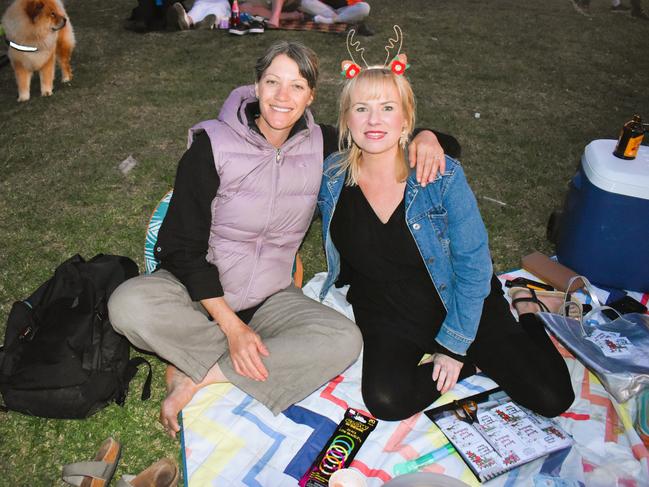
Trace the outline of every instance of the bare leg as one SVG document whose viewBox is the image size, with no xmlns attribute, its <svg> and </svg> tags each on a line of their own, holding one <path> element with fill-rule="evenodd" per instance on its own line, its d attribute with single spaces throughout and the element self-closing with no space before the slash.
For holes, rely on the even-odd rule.
<svg viewBox="0 0 649 487">
<path fill-rule="evenodd" d="M 166 370 L 165 377 L 167 388 L 167 395 L 162 403 L 159 420 L 170 437 L 175 438 L 177 433 L 180 429 L 178 421 L 178 414 L 191 400 L 198 390 L 208 385 L 218 383 L 229 382 L 223 374 L 218 364 L 215 364 L 208 372 L 204 379 L 198 384 L 194 382 L 173 365 L 168 365 Z"/>
<path fill-rule="evenodd" d="M 280 22 L 280 17 L 284 1 L 285 0 L 272 0 L 272 6 L 270 18 L 268 20 L 268 24 L 275 27 L 278 27 Z"/>
</svg>

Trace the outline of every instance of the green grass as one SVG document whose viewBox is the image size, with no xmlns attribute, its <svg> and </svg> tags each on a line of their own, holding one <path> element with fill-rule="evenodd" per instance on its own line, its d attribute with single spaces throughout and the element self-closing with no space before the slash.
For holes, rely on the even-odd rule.
<svg viewBox="0 0 649 487">
<path fill-rule="evenodd" d="M 310 32 L 274 32 L 234 39 L 221 32 L 181 32 L 140 35 L 125 31 L 121 23 L 136 3 L 132 0 L 67 0 L 67 7 L 79 42 L 73 58 L 76 79 L 66 88 L 56 83 L 53 98 L 39 98 L 36 79 L 32 84 L 32 101 L 18 105 L 12 70 L 7 66 L 0 72 L 0 323 L 4 323 L 12 302 L 29 294 L 64 259 L 77 252 L 88 258 L 100 252 L 129 255 L 142 267 L 143 234 L 152 208 L 173 182 L 176 164 L 185 147 L 188 126 L 214 116 L 232 87 L 252 81 L 252 64 L 267 44 L 282 38 L 302 40 L 320 54 L 323 75 L 314 107 L 320 121 L 334 123 L 340 61 L 346 57 L 344 37 Z M 595 138 L 615 138 L 621 126 L 634 112 L 649 117 L 647 43 L 649 22 L 608 13 L 608 2 L 594 2 L 592 19 L 577 14 L 566 0 L 548 0 L 543 2 L 456 0 L 411 0 L 393 2 L 374 0 L 370 25 L 377 35 L 363 40 L 370 63 L 384 60 L 383 46 L 394 22 L 400 23 L 405 34 L 405 48 L 412 66 L 408 73 L 418 96 L 418 124 L 454 134 L 463 144 L 463 162 L 487 224 L 496 269 L 502 271 L 518 266 L 520 257 L 536 249 L 552 253 L 544 231 L 549 212 L 561 206 L 565 190 L 585 145 Z M 138 399 L 139 377 L 123 409 L 112 405 L 86 421 L 63 421 L 32 418 L 13 413 L 0 414 L 0 486 L 63 485 L 58 479 L 62 463 L 89 459 L 104 438 L 114 434 L 125 446 L 118 473 L 137 472 L 163 455 L 179 457 L 179 444 L 166 438 L 156 420 L 163 393 L 163 364 L 154 359 L 155 377 L 152 399 L 144 404 Z M 317 223 L 302 249 L 307 278 L 325 269 Z M 126 177 L 119 172 L 116 165 L 131 154 L 140 164 Z M 490 202 L 486 197 L 506 202 L 506 207 Z M 9 1 L 1 0 L 0 8 L 3 12 Z"/>
</svg>

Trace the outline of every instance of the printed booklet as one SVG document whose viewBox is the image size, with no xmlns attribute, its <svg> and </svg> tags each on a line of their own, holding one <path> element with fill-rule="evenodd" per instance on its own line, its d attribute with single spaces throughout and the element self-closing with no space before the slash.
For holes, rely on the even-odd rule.
<svg viewBox="0 0 649 487">
<path fill-rule="evenodd" d="M 449 407 L 443 406 L 426 412 L 427 416 L 438 426 L 481 482 L 489 480 L 524 464 L 551 453 L 571 447 L 573 439 L 552 420 L 536 414 L 509 400 L 501 403 L 490 401 L 478 404 L 468 398 Z"/>
</svg>

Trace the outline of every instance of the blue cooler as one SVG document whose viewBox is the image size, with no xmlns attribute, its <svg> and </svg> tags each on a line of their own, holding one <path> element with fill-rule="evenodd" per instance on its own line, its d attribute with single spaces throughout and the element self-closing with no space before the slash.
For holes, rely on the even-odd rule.
<svg viewBox="0 0 649 487">
<path fill-rule="evenodd" d="M 635 160 L 624 160 L 611 155 L 616 146 L 616 140 L 596 140 L 588 144 L 582 157 L 580 169 L 571 181 L 563 213 L 558 223 L 557 256 L 560 263 L 587 277 L 595 283 L 608 287 L 644 292 L 649 292 L 649 147 L 641 146 Z"/>
</svg>

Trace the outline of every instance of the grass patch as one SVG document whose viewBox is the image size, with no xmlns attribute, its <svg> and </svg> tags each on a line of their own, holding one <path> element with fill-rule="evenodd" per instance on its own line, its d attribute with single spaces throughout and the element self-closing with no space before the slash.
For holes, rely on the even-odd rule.
<svg viewBox="0 0 649 487">
<path fill-rule="evenodd" d="M 223 33 L 209 31 L 137 34 L 123 30 L 123 21 L 135 4 L 134 0 L 66 0 L 79 43 L 72 59 L 76 77 L 68 88 L 56 81 L 54 97 L 39 98 L 37 80 L 32 83 L 32 101 L 18 105 L 11 68 L 0 69 L 0 332 L 12 302 L 27 295 L 65 259 L 77 252 L 88 258 L 100 252 L 129 255 L 143 268 L 142 250 L 146 223 L 158 199 L 172 186 L 177 162 L 185 148 L 187 129 L 196 122 L 214 117 L 231 88 L 253 80 L 253 62 L 270 42 L 283 38 L 303 41 L 319 53 L 323 74 L 314 108 L 320 122 L 335 123 L 340 61 L 346 57 L 344 37 L 319 33 L 278 31 L 235 39 Z M 362 39 L 370 63 L 384 60 L 383 46 L 394 22 L 400 23 L 406 36 L 404 45 L 412 66 L 408 73 L 418 97 L 418 124 L 454 134 L 463 145 L 463 162 L 488 228 L 495 266 L 499 272 L 519 266 L 519 258 L 535 249 L 553 252 L 545 237 L 545 223 L 552 210 L 559 207 L 585 144 L 596 138 L 615 138 L 622 124 L 636 111 L 649 116 L 647 37 L 649 22 L 609 13 L 606 2 L 594 5 L 592 19 L 576 14 L 567 0 L 539 2 L 456 0 L 391 2 L 375 0 L 370 24 L 377 35 Z M 86 421 L 45 420 L 12 413 L 0 415 L 0 486 L 63 486 L 59 480 L 61 464 L 91 458 L 104 437 L 115 435 L 125 446 L 117 475 L 139 471 L 163 455 L 179 458 L 179 444 L 166 438 L 156 420 L 164 389 L 162 363 L 154 359 L 153 399 L 142 404 L 137 397 L 142 377 L 134 384 L 125 407 L 110 406 Z M 306 279 L 325 268 L 320 238 L 320 224 L 314 224 L 302 249 Z M 126 178 L 116 168 L 130 154 L 140 162 Z M 504 207 L 484 197 L 505 201 Z M 2 0 L 1 11 L 10 3 Z"/>
</svg>

